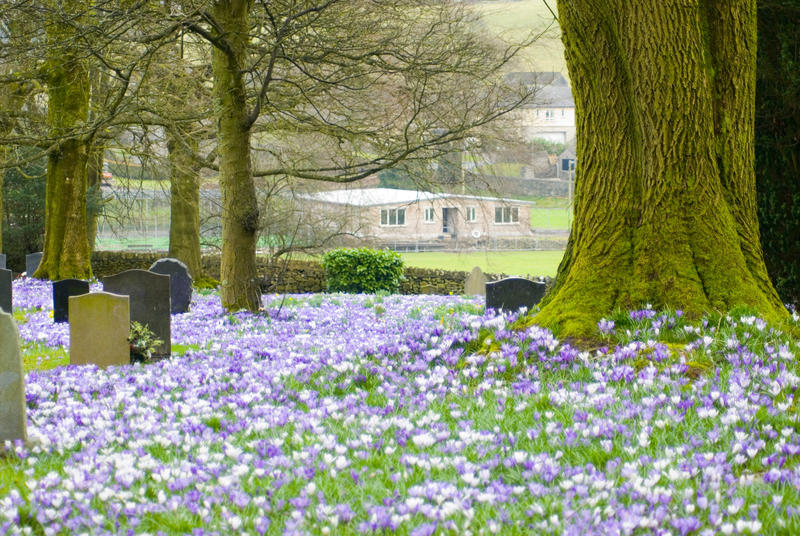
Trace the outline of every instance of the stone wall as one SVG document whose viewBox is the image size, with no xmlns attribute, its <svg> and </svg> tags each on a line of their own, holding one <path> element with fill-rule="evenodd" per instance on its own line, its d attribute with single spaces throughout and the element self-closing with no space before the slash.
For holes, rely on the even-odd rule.
<svg viewBox="0 0 800 536">
<path fill-rule="evenodd" d="M 262 291 L 266 293 L 313 293 L 325 291 L 325 275 L 321 264 L 313 261 L 281 260 L 273 261 L 270 257 L 257 257 L 257 272 L 261 282 Z M 462 294 L 465 280 L 470 272 L 440 270 L 406 267 L 404 273 L 406 279 L 401 286 L 401 294 Z M 167 256 L 163 253 L 155 252 L 102 251 L 93 253 L 92 266 L 95 277 L 99 278 L 129 269 L 148 269 L 150 265 L 158 259 Z M 219 255 L 206 255 L 202 259 L 206 275 L 219 280 Z M 504 278 L 506 274 L 487 274 L 490 281 Z"/>
</svg>

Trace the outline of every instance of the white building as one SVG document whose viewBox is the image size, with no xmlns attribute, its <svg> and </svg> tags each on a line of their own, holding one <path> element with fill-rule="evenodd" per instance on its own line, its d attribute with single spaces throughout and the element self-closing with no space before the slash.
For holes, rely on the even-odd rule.
<svg viewBox="0 0 800 536">
<path fill-rule="evenodd" d="M 534 202 L 488 197 L 394 189 L 367 188 L 335 190 L 298 195 L 303 211 L 308 217 L 328 215 L 331 220 L 347 215 L 352 235 L 383 243 L 414 242 L 440 243 L 444 245 L 466 240 L 470 243 L 481 240 L 531 237 L 530 209 Z"/>
<path fill-rule="evenodd" d="M 570 86 L 568 82 L 562 74 L 557 72 L 514 72 L 507 75 L 507 80 L 513 83 L 519 83 L 535 89 L 536 93 L 532 103 L 525 106 L 520 110 L 518 115 L 525 139 L 532 140 L 537 138 L 560 143 L 571 144 L 575 137 L 575 106 Z"/>
</svg>

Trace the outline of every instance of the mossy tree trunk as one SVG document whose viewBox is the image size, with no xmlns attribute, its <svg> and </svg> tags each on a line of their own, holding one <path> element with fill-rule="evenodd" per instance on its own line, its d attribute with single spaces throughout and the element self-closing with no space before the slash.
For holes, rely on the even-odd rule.
<svg viewBox="0 0 800 536">
<path fill-rule="evenodd" d="M 86 278 L 91 277 L 90 250 L 87 236 L 86 209 L 87 165 L 92 139 L 79 128 L 87 123 L 89 107 L 89 73 L 86 59 L 69 44 L 77 38 L 75 26 L 65 20 L 52 22 L 47 28 L 50 56 L 47 62 L 48 121 L 52 138 L 58 140 L 55 148 L 49 152 L 47 165 L 44 255 L 35 276 L 43 279 Z M 73 0 L 61 3 L 65 13 L 87 13 L 85 2 Z"/>
<path fill-rule="evenodd" d="M 562 337 L 592 338 L 596 333 L 596 322 L 617 308 L 630 309 L 649 303 L 654 306 L 679 308 L 691 315 L 747 304 L 773 320 L 786 314 L 766 272 L 760 248 L 753 167 L 753 128 L 756 40 L 756 0 L 692 0 L 684 2 L 609 0 L 600 4 L 587 0 L 558 0 L 559 17 L 576 106 L 578 167 L 575 189 L 575 219 L 553 291 L 548 296 L 536 321 L 558 328 Z"/>
<path fill-rule="evenodd" d="M 260 291 L 256 277 L 255 260 L 256 239 L 259 217 L 250 157 L 250 139 L 252 122 L 248 116 L 247 96 L 244 77 L 247 54 L 250 2 L 242 0 L 229 0 L 214 2 L 213 14 L 218 26 L 219 37 L 213 50 L 212 63 L 215 105 L 218 124 L 218 148 L 220 164 L 220 183 L 222 202 L 222 247 L 220 275 L 222 305 L 229 310 L 246 309 L 257 311 L 260 307 Z"/>
<path fill-rule="evenodd" d="M 86 213 L 87 223 L 87 237 L 90 253 L 95 249 L 97 235 L 98 219 L 103 210 L 103 200 L 101 192 L 101 188 L 104 159 L 105 145 L 101 143 L 95 143 L 90 152 L 87 165 Z"/>
<path fill-rule="evenodd" d="M 194 161 L 192 153 L 197 151 L 197 143 L 188 132 L 169 133 L 168 148 L 171 167 L 171 194 L 169 248 L 169 256 L 180 260 L 187 266 L 193 278 L 197 281 L 202 275 L 199 211 L 199 167 Z"/>
</svg>

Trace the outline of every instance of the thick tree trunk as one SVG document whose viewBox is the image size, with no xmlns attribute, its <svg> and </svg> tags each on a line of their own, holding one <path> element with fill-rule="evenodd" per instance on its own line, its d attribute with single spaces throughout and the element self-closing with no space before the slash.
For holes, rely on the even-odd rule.
<svg viewBox="0 0 800 536">
<path fill-rule="evenodd" d="M 91 143 L 86 134 L 79 131 L 81 125 L 88 121 L 89 99 L 89 74 L 86 61 L 79 53 L 63 45 L 74 38 L 75 28 L 66 21 L 55 21 L 47 27 L 47 38 L 54 44 L 61 45 L 52 47 L 52 56 L 48 58 L 47 71 L 48 120 L 52 137 L 59 140 L 57 147 L 48 154 L 47 174 L 44 255 L 35 277 L 54 280 L 68 278 L 89 278 L 91 274 L 91 261 L 86 222 L 86 195 L 87 165 Z M 61 5 L 68 13 L 86 13 L 86 6 L 79 2 L 66 2 Z"/>
<path fill-rule="evenodd" d="M 756 33 L 755 0 L 692 0 L 684 2 L 610 0 L 599 4 L 588 0 L 559 0 L 559 15 L 576 105 L 578 146 L 578 167 L 575 191 L 575 219 L 554 288 L 536 319 L 544 325 L 558 327 L 560 335 L 591 339 L 596 332 L 596 322 L 617 308 L 628 309 L 645 305 L 680 308 L 691 315 L 748 304 L 772 319 L 786 314 L 767 276 L 759 242 L 753 167 L 753 127 Z"/>
<path fill-rule="evenodd" d="M 222 305 L 229 310 L 246 309 L 257 311 L 260 307 L 260 291 L 256 277 L 255 258 L 256 234 L 259 218 L 250 158 L 250 140 L 251 126 L 248 119 L 245 82 L 243 66 L 246 58 L 249 2 L 239 0 L 215 1 L 213 12 L 224 44 L 214 48 L 212 59 L 215 101 L 218 123 L 218 146 L 220 158 L 220 182 L 222 201 L 222 250 L 220 276 Z"/>
<path fill-rule="evenodd" d="M 197 280 L 203 275 L 202 271 L 200 237 L 199 208 L 199 167 L 194 163 L 190 150 L 198 148 L 196 143 L 187 133 L 183 133 L 183 139 L 177 139 L 172 133 L 168 142 L 169 157 L 171 166 L 171 196 L 170 219 L 169 256 L 181 260 L 188 268 L 193 278 Z M 192 144 L 186 148 L 186 143 Z"/>
</svg>

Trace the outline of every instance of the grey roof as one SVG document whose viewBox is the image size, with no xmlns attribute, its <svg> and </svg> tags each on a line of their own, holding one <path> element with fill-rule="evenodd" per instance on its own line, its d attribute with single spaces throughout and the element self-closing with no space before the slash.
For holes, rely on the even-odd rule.
<svg viewBox="0 0 800 536">
<path fill-rule="evenodd" d="M 535 88 L 536 92 L 532 102 L 525 107 L 532 108 L 550 108 L 555 107 L 562 108 L 575 107 L 570 86 L 565 77 L 560 72 L 513 72 L 506 75 L 506 80 L 511 83 L 519 83 L 529 87 Z"/>
<path fill-rule="evenodd" d="M 357 206 L 374 206 L 416 203 L 420 201 L 432 201 L 438 199 L 464 199 L 480 201 L 495 201 L 512 202 L 516 204 L 536 204 L 532 202 L 516 200 L 507 200 L 500 198 L 441 193 L 436 193 L 421 191 L 380 188 L 367 188 L 363 189 L 347 189 L 323 191 L 297 195 L 299 198 L 318 202 Z"/>
</svg>

